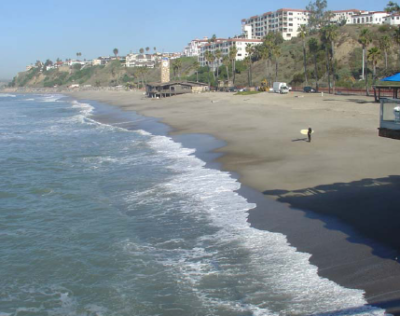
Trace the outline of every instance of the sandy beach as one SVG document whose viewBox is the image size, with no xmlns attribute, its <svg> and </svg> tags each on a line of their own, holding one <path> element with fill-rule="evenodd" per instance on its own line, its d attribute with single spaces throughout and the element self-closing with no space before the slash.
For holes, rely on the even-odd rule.
<svg viewBox="0 0 400 316">
<path fill-rule="evenodd" d="M 312 255 L 311 262 L 319 267 L 319 274 L 347 287 L 365 290 L 368 302 L 388 308 L 390 312 L 400 314 L 400 266 L 396 258 L 400 253 L 400 238 L 396 235 L 400 228 L 400 216 L 398 212 L 397 200 L 400 195 L 400 168 L 398 160 L 399 141 L 378 137 L 377 128 L 379 124 L 379 105 L 371 98 L 356 96 L 341 96 L 295 93 L 284 95 L 265 93 L 247 96 L 241 96 L 225 93 L 192 94 L 157 100 L 148 99 L 140 92 L 86 91 L 73 93 L 73 97 L 85 100 L 94 100 L 119 107 L 127 111 L 135 111 L 144 116 L 157 118 L 173 128 L 171 135 L 192 134 L 209 134 L 225 142 L 226 146 L 216 149 L 224 155 L 217 159 L 222 169 L 238 174 L 240 182 L 245 185 L 242 193 L 259 206 L 249 214 L 249 221 L 254 227 L 284 233 L 293 246 Z M 315 130 L 310 143 L 299 131 L 310 126 Z"/>
</svg>

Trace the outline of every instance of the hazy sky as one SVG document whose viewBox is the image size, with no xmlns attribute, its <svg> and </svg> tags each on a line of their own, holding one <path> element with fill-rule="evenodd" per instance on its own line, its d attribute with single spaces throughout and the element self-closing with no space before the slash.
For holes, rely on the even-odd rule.
<svg viewBox="0 0 400 316">
<path fill-rule="evenodd" d="M 304 9 L 310 0 L 289 0 L 283 1 L 261 0 L 244 1 L 228 0 L 204 0 L 200 1 L 120 0 L 115 1 L 91 0 L 69 0 L 65 1 L 47 0 L 0 0 L 0 79 L 11 79 L 17 72 L 25 70 L 25 66 L 38 60 L 75 58 L 77 52 L 82 52 L 82 58 L 88 59 L 111 54 L 114 48 L 118 48 L 121 55 L 147 47 L 157 47 L 157 51 L 181 51 L 191 39 L 209 36 L 215 33 L 219 37 L 230 37 L 241 34 L 241 19 L 281 8 L 293 8 Z M 382 10 L 389 0 L 328 0 L 328 9 L 335 10 L 347 9 Z"/>
</svg>

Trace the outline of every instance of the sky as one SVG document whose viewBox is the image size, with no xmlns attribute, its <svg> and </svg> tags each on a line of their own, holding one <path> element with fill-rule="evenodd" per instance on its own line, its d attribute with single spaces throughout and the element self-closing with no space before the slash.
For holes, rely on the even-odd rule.
<svg viewBox="0 0 400 316">
<path fill-rule="evenodd" d="M 90 59 L 102 56 L 113 55 L 113 49 L 118 48 L 120 56 L 147 47 L 156 47 L 159 52 L 181 51 L 190 40 L 215 34 L 219 37 L 232 37 L 241 33 L 241 19 L 282 8 L 304 9 L 311 0 L 287 0 L 283 2 L 268 0 L 239 1 L 235 0 L 204 0 L 200 1 L 176 0 L 172 1 L 150 0 L 119 0 L 115 1 L 91 0 L 69 0 L 65 1 L 51 0 L 0 0 L 0 79 L 12 79 L 19 71 L 24 71 L 26 66 L 34 63 L 38 60 L 75 58 L 77 52 L 82 52 L 82 58 Z M 356 9 L 365 10 L 382 10 L 390 0 L 328 0 L 328 10 Z"/>
</svg>

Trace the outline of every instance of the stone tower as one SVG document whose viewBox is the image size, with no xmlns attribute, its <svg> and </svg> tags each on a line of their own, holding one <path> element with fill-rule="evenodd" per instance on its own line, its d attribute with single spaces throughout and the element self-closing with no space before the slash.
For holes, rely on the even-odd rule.
<svg viewBox="0 0 400 316">
<path fill-rule="evenodd" d="M 161 61 L 161 83 L 165 83 L 170 81 L 170 62 L 169 58 L 165 57 L 163 57 Z"/>
</svg>

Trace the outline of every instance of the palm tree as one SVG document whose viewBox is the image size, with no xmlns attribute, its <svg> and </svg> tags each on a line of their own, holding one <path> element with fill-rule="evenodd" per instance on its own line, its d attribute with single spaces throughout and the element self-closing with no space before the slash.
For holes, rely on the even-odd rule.
<svg viewBox="0 0 400 316">
<path fill-rule="evenodd" d="M 151 49 L 149 47 L 146 47 L 146 52 L 147 52 Z"/>
<path fill-rule="evenodd" d="M 235 84 L 236 72 L 236 58 L 238 50 L 237 49 L 235 45 L 233 44 L 229 51 L 229 57 L 231 61 L 232 65 L 232 72 L 233 80 L 232 78 L 233 84 L 233 85 Z M 232 43 L 234 43 L 233 41 Z"/>
<path fill-rule="evenodd" d="M 316 91 L 318 92 L 319 87 L 318 84 L 318 76 L 317 59 L 317 55 L 319 50 L 319 46 L 318 41 L 315 37 L 309 39 L 308 44 L 309 50 L 313 57 L 314 63 L 314 75 L 316 83 Z"/>
<path fill-rule="evenodd" d="M 366 48 L 372 41 L 371 34 L 369 30 L 365 28 L 361 30 L 358 41 L 362 46 L 363 51 L 362 58 L 362 72 L 361 79 L 365 80 L 365 54 Z"/>
<path fill-rule="evenodd" d="M 389 36 L 385 35 L 379 40 L 379 45 L 381 50 L 383 50 L 385 57 L 385 73 L 387 73 L 388 63 L 388 55 L 387 53 L 390 48 L 391 44 L 391 40 L 390 40 Z"/>
<path fill-rule="evenodd" d="M 210 63 L 212 59 L 212 53 L 210 51 L 206 51 L 204 55 L 204 57 L 206 61 L 208 69 L 208 84 L 210 90 Z"/>
<path fill-rule="evenodd" d="M 248 87 L 250 87 L 250 65 L 251 61 L 249 56 L 246 56 L 243 61 L 243 63 L 247 68 L 248 83 Z"/>
<path fill-rule="evenodd" d="M 78 60 L 78 58 L 83 54 L 81 52 L 77 52 L 76 55 Z"/>
<path fill-rule="evenodd" d="M 279 45 L 275 45 L 272 50 L 273 55 L 275 59 L 275 82 L 277 82 L 278 72 L 279 57 L 281 56 L 281 52 L 280 47 Z"/>
<path fill-rule="evenodd" d="M 399 28 L 395 30 L 393 34 L 395 43 L 399 46 L 399 50 L 398 57 L 399 63 L 400 61 L 400 28 Z"/>
<path fill-rule="evenodd" d="M 157 49 L 156 47 L 155 47 L 153 48 L 154 52 L 155 54 Z"/>
<path fill-rule="evenodd" d="M 176 68 L 178 75 L 180 81 L 181 78 L 180 70 L 182 67 L 182 62 L 180 58 L 176 59 L 174 62 L 174 67 Z"/>
<path fill-rule="evenodd" d="M 368 50 L 367 56 L 367 60 L 370 61 L 371 61 L 373 68 L 373 85 L 375 84 L 376 78 L 376 66 L 378 61 L 381 57 L 381 51 L 376 47 L 372 47 L 372 48 Z"/>
<path fill-rule="evenodd" d="M 225 67 L 227 75 L 227 79 L 229 83 L 230 78 L 229 73 L 229 66 L 231 62 L 229 56 L 227 55 L 225 55 L 222 60 L 222 62 Z"/>
<path fill-rule="evenodd" d="M 197 82 L 199 81 L 198 76 L 198 70 L 200 67 L 200 63 L 197 61 L 195 61 L 192 66 L 192 69 L 195 70 L 197 77 Z"/>
<path fill-rule="evenodd" d="M 307 69 L 307 64 L 306 59 L 307 61 L 306 54 L 306 47 L 305 40 L 307 28 L 305 24 L 303 24 L 298 27 L 299 36 L 302 40 L 303 48 L 303 54 L 304 72 L 305 82 L 308 87 Z"/>
<path fill-rule="evenodd" d="M 144 53 L 144 49 L 142 48 L 141 47 L 139 51 L 142 55 Z"/>
<path fill-rule="evenodd" d="M 248 53 L 249 61 L 248 65 L 249 67 L 249 86 L 252 86 L 252 57 L 254 53 L 254 46 L 249 43 L 248 43 L 245 48 L 247 55 Z"/>
<path fill-rule="evenodd" d="M 331 25 L 326 26 L 326 34 L 325 34 L 327 41 L 331 42 L 330 43 L 331 49 L 331 64 L 332 72 L 333 90 L 333 94 L 335 94 L 335 79 L 336 81 L 335 74 L 335 65 L 334 54 L 335 40 L 337 39 L 338 35 L 338 26 L 333 24 Z"/>
<path fill-rule="evenodd" d="M 266 74 L 265 72 L 266 77 L 265 77 L 267 80 L 268 76 L 268 63 L 271 53 L 270 55 L 270 50 L 267 46 L 263 45 L 260 45 L 260 49 L 257 52 L 257 53 L 261 59 L 265 61 L 265 68 Z"/>
<path fill-rule="evenodd" d="M 119 51 L 117 48 L 114 48 L 113 52 L 116 58 L 117 58 Z"/>
<path fill-rule="evenodd" d="M 321 41 L 323 44 L 325 49 L 326 61 L 327 76 L 328 82 L 328 89 L 329 95 L 331 92 L 330 73 L 329 53 L 329 47 L 330 43 L 327 37 L 327 33 L 326 26 L 320 29 L 320 37 Z"/>
<path fill-rule="evenodd" d="M 222 51 L 219 49 L 218 48 L 215 52 L 215 56 L 217 64 L 217 69 L 216 67 L 217 73 L 217 80 L 219 77 L 219 69 L 220 63 L 222 56 Z"/>
</svg>

